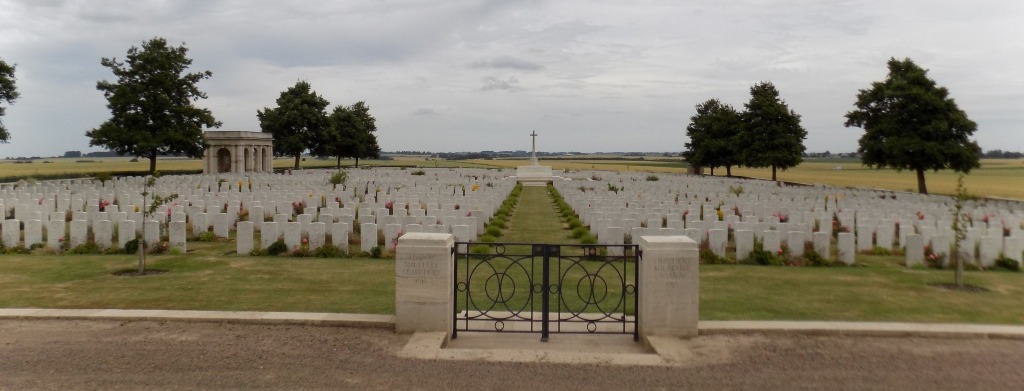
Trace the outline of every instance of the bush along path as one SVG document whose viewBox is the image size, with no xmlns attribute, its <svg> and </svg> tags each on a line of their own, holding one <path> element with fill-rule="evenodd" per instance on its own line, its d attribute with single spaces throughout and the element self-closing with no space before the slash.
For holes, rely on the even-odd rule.
<svg viewBox="0 0 1024 391">
<path fill-rule="evenodd" d="M 553 243 L 592 243 L 596 242 L 569 207 L 553 187 L 523 187 L 519 185 L 512 193 L 486 227 L 480 242 Z"/>
</svg>

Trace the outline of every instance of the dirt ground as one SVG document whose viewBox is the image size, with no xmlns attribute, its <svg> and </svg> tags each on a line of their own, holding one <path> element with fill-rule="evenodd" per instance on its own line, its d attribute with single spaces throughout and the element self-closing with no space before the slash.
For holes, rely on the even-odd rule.
<svg viewBox="0 0 1024 391">
<path fill-rule="evenodd" d="M 1011 340 L 855 337 L 776 335 L 711 336 L 722 349 L 715 359 L 681 368 L 426 361 L 396 358 L 396 353 L 408 338 L 383 330 L 303 326 L 133 321 L 0 320 L 0 390 L 39 390 L 340 389 L 558 389 L 562 390 L 717 389 L 766 390 L 832 389 L 871 390 L 1024 390 L 1024 341 Z"/>
</svg>

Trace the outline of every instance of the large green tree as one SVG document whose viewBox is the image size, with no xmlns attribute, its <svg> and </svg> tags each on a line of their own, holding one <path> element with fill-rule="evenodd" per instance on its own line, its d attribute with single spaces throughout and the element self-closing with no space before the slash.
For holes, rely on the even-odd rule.
<svg viewBox="0 0 1024 391">
<path fill-rule="evenodd" d="M 329 104 L 327 100 L 315 93 L 307 81 L 299 81 L 295 85 L 282 92 L 276 102 L 278 107 L 259 109 L 257 113 L 262 132 L 272 133 L 274 152 L 279 156 L 294 156 L 294 168 L 298 170 L 301 156 L 307 149 L 313 149 L 318 143 L 317 138 L 324 137 L 328 123 L 328 116 L 325 110 Z"/>
<path fill-rule="evenodd" d="M 741 121 L 739 113 L 731 106 L 723 103 L 716 99 L 710 99 L 696 106 L 696 114 L 691 117 L 691 122 L 686 129 L 690 142 L 685 144 L 686 150 L 683 154 L 689 164 L 698 167 L 709 167 L 713 176 L 715 167 L 725 166 L 727 171 L 727 176 L 731 176 L 731 167 L 740 163 L 738 152 L 738 145 L 735 139 L 740 130 Z"/>
<path fill-rule="evenodd" d="M 777 169 L 785 170 L 799 165 L 802 161 L 802 156 L 805 150 L 803 142 L 808 132 L 800 125 L 800 116 L 793 111 L 780 99 L 778 91 L 771 82 L 762 82 L 750 87 L 751 99 L 745 106 L 745 111 L 741 114 L 742 130 L 737 139 L 741 141 L 741 158 L 743 165 L 750 167 L 772 167 L 772 181 L 777 180 Z"/>
<path fill-rule="evenodd" d="M 980 166 L 981 148 L 969 138 L 978 128 L 957 105 L 946 88 L 940 87 L 927 76 L 927 71 L 919 67 L 911 59 L 898 60 L 891 58 L 888 62 L 889 74 L 884 81 L 872 83 L 871 88 L 859 90 L 854 110 L 847 113 L 845 126 L 862 127 L 865 132 L 859 140 L 859 151 L 863 164 L 877 168 L 889 167 L 900 171 L 906 169 L 916 171 L 919 193 L 927 194 L 924 172 L 930 169 L 936 171 L 947 168 L 964 173 Z"/>
<path fill-rule="evenodd" d="M 169 46 L 166 40 L 158 37 L 143 43 L 141 48 L 131 46 L 123 63 L 114 58 L 103 58 L 100 64 L 111 69 L 117 78 L 116 82 L 103 80 L 97 83 L 97 89 L 103 92 L 112 116 L 97 128 L 86 132 L 92 146 L 103 146 L 118 153 L 148 158 L 150 162 L 149 173 L 155 172 L 157 156 L 162 154 L 183 155 L 195 158 L 202 157 L 205 146 L 203 129 L 219 127 L 221 123 L 215 120 L 210 110 L 194 106 L 193 102 L 207 98 L 206 94 L 198 89 L 197 83 L 212 76 L 212 72 L 185 73 L 192 61 L 187 55 L 188 50 L 183 44 L 177 47 Z"/>
<path fill-rule="evenodd" d="M 328 119 L 328 125 L 317 139 L 316 144 L 311 150 L 314 155 L 322 157 L 335 157 L 339 169 L 342 157 L 350 157 L 355 159 L 355 166 L 358 167 L 359 158 L 374 158 L 379 157 L 380 150 L 375 135 L 376 129 L 375 118 L 369 113 L 369 107 L 362 100 L 350 106 L 338 106 L 334 108 Z"/>
<path fill-rule="evenodd" d="M 0 58 L 0 103 L 5 102 L 12 104 L 18 99 L 19 95 L 16 88 L 15 66 L 7 64 Z M 2 122 L 2 117 L 6 114 L 6 109 L 0 104 L 0 143 L 7 143 L 10 139 L 9 131 L 5 128 Z"/>
</svg>

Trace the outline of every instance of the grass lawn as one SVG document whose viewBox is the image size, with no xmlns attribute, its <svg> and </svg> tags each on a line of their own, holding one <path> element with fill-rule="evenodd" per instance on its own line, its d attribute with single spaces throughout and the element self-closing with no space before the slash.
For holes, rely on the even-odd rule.
<svg viewBox="0 0 1024 391">
<path fill-rule="evenodd" d="M 0 255 L 0 308 L 93 308 L 324 312 L 394 314 L 394 261 L 389 259 L 332 259 L 219 255 L 212 254 L 195 256 L 166 255 L 150 256 L 147 267 L 168 270 L 165 274 L 135 277 L 114 276 L 112 272 L 135 267 L 135 256 Z M 701 320 L 812 320 L 889 321 L 1024 324 L 1024 274 L 1005 272 L 967 272 L 967 282 L 990 290 L 981 294 L 951 291 L 927 285 L 952 282 L 952 270 L 909 269 L 898 265 L 899 257 L 858 256 L 859 267 L 822 268 L 768 267 L 740 265 L 701 265 Z"/>
</svg>

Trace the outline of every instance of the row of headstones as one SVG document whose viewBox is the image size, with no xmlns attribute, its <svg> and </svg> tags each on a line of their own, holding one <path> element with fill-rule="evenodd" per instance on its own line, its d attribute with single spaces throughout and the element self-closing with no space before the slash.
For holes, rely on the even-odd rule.
<svg viewBox="0 0 1024 391">
<path fill-rule="evenodd" d="M 1008 256 L 1014 259 L 1020 258 L 1019 251 L 1015 251 L 1019 235 L 1019 225 L 1012 231 L 1011 237 L 1006 240 L 1002 239 L 1003 234 L 1001 226 L 995 226 L 991 230 L 995 235 L 986 235 L 985 228 L 971 228 L 968 236 L 972 238 L 987 237 L 984 241 L 979 252 L 979 259 L 984 266 L 988 266 L 995 258 L 994 254 L 1013 254 Z M 918 241 L 929 242 L 930 236 L 934 236 L 935 226 L 932 221 L 920 221 L 920 215 L 913 218 L 908 218 L 904 221 L 913 221 L 921 235 L 920 241 L 915 237 L 908 242 L 907 236 L 913 232 L 913 225 L 903 224 L 899 232 L 899 243 L 906 243 L 912 250 L 908 252 L 908 263 L 912 263 L 919 246 L 923 254 L 924 245 L 917 246 Z M 705 214 L 705 218 L 710 223 L 712 227 L 704 227 L 696 223 L 697 230 L 690 236 L 711 237 L 710 230 L 715 229 L 721 230 L 732 227 L 739 231 L 746 231 L 751 227 L 737 224 L 735 218 L 730 219 L 731 210 L 722 208 L 726 211 L 726 221 L 718 221 L 717 213 Z M 614 225 L 623 225 L 628 230 L 640 225 L 635 219 L 607 220 L 601 219 L 601 212 L 597 212 L 599 220 L 595 222 L 599 237 L 603 234 L 609 237 L 602 241 L 609 244 L 619 242 L 618 237 L 626 233 L 619 227 L 614 227 L 610 236 L 605 230 Z M 865 217 L 865 224 L 858 225 L 857 237 L 869 239 L 856 241 L 858 251 L 871 250 L 875 244 L 870 240 L 874 233 L 875 226 L 868 224 L 870 219 Z M 878 246 L 891 249 L 895 222 L 890 220 L 878 224 L 879 236 Z M 831 237 L 831 218 L 828 214 L 818 215 L 818 223 L 821 233 L 818 245 L 822 245 L 821 241 Z M 696 215 L 690 214 L 683 222 L 673 218 L 673 213 L 664 217 L 667 227 L 673 229 L 684 229 L 690 226 L 690 222 L 695 220 Z M 648 211 L 646 227 L 661 227 L 662 219 L 657 218 L 662 211 L 656 208 L 652 211 Z M 784 232 L 788 232 L 788 227 L 778 227 L 786 223 L 779 223 L 776 218 L 768 228 L 763 225 L 757 226 L 757 234 L 767 229 L 775 229 Z M 840 221 L 846 220 L 851 226 L 854 222 L 852 211 L 836 214 Z M 600 200 L 592 195 L 587 199 L 578 198 L 581 203 L 586 201 L 589 207 Z M 805 227 L 798 227 L 797 231 L 793 231 L 795 236 L 806 235 L 811 231 Z M 576 208 L 585 216 L 589 216 L 592 211 L 600 209 L 589 208 Z M 742 217 L 752 223 L 758 219 L 748 212 Z M 854 250 L 841 248 L 840 254 L 852 254 Z M 689 211 L 693 210 L 693 205 L 689 204 L 683 209 Z M 561 188 L 571 191 L 572 184 Z M 705 203 L 701 206 L 705 209 L 710 209 L 709 204 Z M 712 241 L 716 244 L 721 244 L 724 249 L 725 242 Z M 973 248 L 973 242 L 969 242 L 965 247 Z M 746 247 L 737 242 L 737 248 L 742 249 Z M 644 211 L 640 211 L 628 217 L 634 217 Z M 948 248 L 940 244 L 934 248 Z M 804 213 L 806 217 L 813 213 Z M 948 223 L 940 220 L 939 224 Z M 822 254 L 830 254 L 827 252 L 818 252 Z M 840 247 L 845 247 L 845 241 Z M 974 259 L 973 253 L 969 259 Z M 664 200 L 662 205 L 668 204 Z M 744 240 L 738 237 L 738 241 Z"/>
<path fill-rule="evenodd" d="M 142 183 L 141 178 L 118 178 L 116 188 L 121 190 L 115 193 L 111 190 L 86 192 L 87 195 L 68 193 L 58 190 L 61 186 L 29 187 L 27 191 L 0 190 L 0 200 L 7 200 L 12 193 L 20 195 L 23 203 L 45 204 L 44 212 L 48 211 L 63 210 L 81 211 L 85 206 L 98 204 L 102 199 L 112 203 L 115 198 L 122 204 L 131 203 L 135 205 L 142 205 L 142 198 L 139 193 Z M 287 183 L 283 186 L 278 186 L 281 190 L 264 192 L 277 194 L 288 193 L 291 200 L 295 196 L 311 205 L 325 199 L 343 198 L 349 202 L 346 192 L 336 190 L 326 184 L 324 179 L 329 174 L 323 174 L 319 176 L 311 175 L 301 176 L 306 181 L 315 181 L 315 185 L 292 180 L 284 181 L 279 179 L 288 177 L 281 175 L 264 177 L 269 181 Z M 173 176 L 160 178 L 155 189 L 156 194 L 166 195 L 175 192 L 183 199 L 190 198 L 195 194 L 202 196 L 213 194 L 225 194 L 236 197 L 244 197 L 237 193 L 209 191 L 200 189 L 194 193 L 192 184 L 198 181 L 211 181 L 213 177 L 195 176 Z M 450 195 L 455 193 L 444 190 L 454 186 L 447 184 L 441 186 L 435 183 L 426 188 L 420 187 L 410 187 L 417 190 L 399 192 L 397 186 L 394 192 L 395 197 L 400 193 L 423 195 Z M 512 185 L 498 182 L 498 186 L 480 188 L 466 194 L 481 194 L 493 192 L 506 193 L 510 190 Z M 381 195 L 380 202 L 385 202 L 383 195 L 375 191 L 367 195 L 359 195 L 372 199 L 377 195 Z M 407 176 L 402 180 L 404 185 L 411 181 L 422 181 L 421 179 Z M 459 180 L 470 179 L 470 175 L 451 175 L 453 179 Z M 311 189 L 307 197 L 305 189 Z M 115 187 L 100 187 L 107 190 Z M 43 190 L 44 192 L 33 192 L 33 190 Z M 88 190 L 79 188 L 79 192 Z M 302 183 L 306 186 L 295 186 Z M 82 185 L 78 187 L 88 187 L 88 185 Z M 58 198 L 57 193 L 63 194 Z"/>
<path fill-rule="evenodd" d="M 311 251 L 317 250 L 326 243 L 326 234 L 329 227 L 331 235 L 331 244 L 344 252 L 348 251 L 349 237 L 351 233 L 351 224 L 342 222 L 328 224 L 320 222 L 310 223 L 307 231 L 299 222 L 288 222 L 281 224 L 274 222 L 264 222 L 258 225 L 260 229 L 259 247 L 254 246 L 255 223 L 247 221 L 238 223 L 236 238 L 236 252 L 243 255 L 251 253 L 254 249 L 265 250 L 281 239 L 288 249 L 305 248 Z M 377 223 L 361 223 L 359 237 L 360 251 L 369 252 L 381 246 L 388 251 L 394 251 L 394 246 L 399 238 L 406 233 L 413 232 L 440 233 L 451 233 L 460 241 L 472 241 L 476 238 L 475 225 L 454 225 L 450 227 L 433 224 L 429 225 L 413 224 L 406 225 L 396 224 L 387 224 L 380 229 L 383 234 L 383 244 L 379 240 Z M 362 234 L 370 231 L 373 234 Z"/>
</svg>

